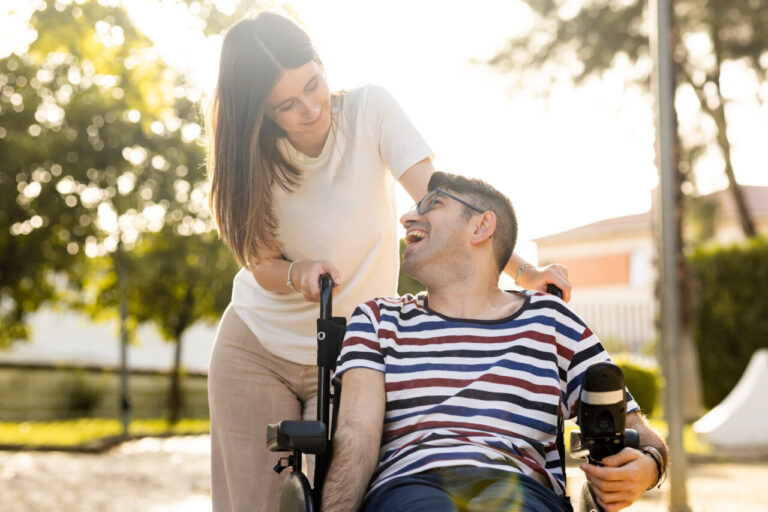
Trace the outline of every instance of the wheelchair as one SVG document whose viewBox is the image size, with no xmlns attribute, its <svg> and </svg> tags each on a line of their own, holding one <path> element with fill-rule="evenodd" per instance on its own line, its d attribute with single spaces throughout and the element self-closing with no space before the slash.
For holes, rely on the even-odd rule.
<svg viewBox="0 0 768 512">
<path fill-rule="evenodd" d="M 273 469 L 279 473 L 290 468 L 290 473 L 283 484 L 279 512 L 319 512 L 322 487 L 330 464 L 338 407 L 330 413 L 331 405 L 340 401 L 341 387 L 337 382 L 331 392 L 331 376 L 341 349 L 346 328 L 346 318 L 332 316 L 332 278 L 326 274 L 320 277 L 320 316 L 317 321 L 318 353 L 317 357 L 318 373 L 317 419 L 313 421 L 287 420 L 267 426 L 267 447 L 274 452 L 291 452 L 287 457 L 281 457 Z M 599 464 L 603 457 L 617 453 L 626 446 L 638 448 L 638 433 L 631 429 L 625 429 L 626 415 L 626 400 L 623 375 L 619 367 L 612 363 L 602 362 L 591 366 L 585 371 L 578 413 L 582 431 L 571 431 L 571 458 L 583 458 L 594 464 Z M 602 512 L 587 481 L 580 491 L 581 501 L 580 512 Z M 561 417 L 558 421 L 557 447 L 560 457 L 562 475 L 566 475 L 564 432 L 564 422 Z M 302 471 L 302 457 L 305 453 L 316 456 L 313 486 Z M 548 292 L 562 298 L 562 292 L 556 287 L 549 285 Z M 606 396 L 617 397 L 620 389 L 622 398 L 605 401 Z M 589 397 L 599 397 L 595 401 Z"/>
<path fill-rule="evenodd" d="M 287 420 L 267 426 L 267 446 L 272 451 L 292 453 L 287 457 L 282 457 L 273 468 L 278 474 L 289 467 L 291 471 L 282 488 L 280 507 L 280 512 L 314 512 L 320 509 L 320 492 L 330 463 L 333 435 L 335 430 L 338 407 L 333 407 L 333 414 L 330 413 L 331 405 L 339 403 L 341 388 L 339 384 L 334 384 L 334 389 L 331 393 L 331 375 L 336 367 L 336 361 L 340 352 L 346 328 L 346 318 L 332 316 L 332 281 L 330 275 L 324 274 L 320 279 L 320 316 L 317 321 L 317 333 L 318 351 L 317 355 L 318 377 L 317 416 L 315 421 Z M 315 454 L 314 486 L 310 486 L 309 481 L 302 471 L 302 454 Z"/>
</svg>

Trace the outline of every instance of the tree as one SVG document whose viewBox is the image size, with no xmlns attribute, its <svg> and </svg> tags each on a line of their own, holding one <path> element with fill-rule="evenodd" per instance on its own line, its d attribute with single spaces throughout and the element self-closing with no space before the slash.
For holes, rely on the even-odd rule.
<svg viewBox="0 0 768 512">
<path fill-rule="evenodd" d="M 235 268 L 222 243 L 216 240 L 206 202 L 207 188 L 203 167 L 204 149 L 200 140 L 199 91 L 154 53 L 151 41 L 138 31 L 123 8 L 108 2 L 44 3 L 29 21 L 38 35 L 25 54 L 13 54 L 0 60 L 0 157 L 2 164 L 0 218 L 8 227 L 0 235 L 0 343 L 26 337 L 25 316 L 48 301 L 62 299 L 97 318 L 123 316 L 124 331 L 130 335 L 140 323 L 154 321 L 168 339 L 180 342 L 183 331 L 196 320 L 221 314 Z M 180 344 L 170 387 L 172 418 L 178 417 Z M 205 282 L 205 294 L 198 285 Z"/>
<path fill-rule="evenodd" d="M 677 124 L 678 210 L 675 215 L 678 226 L 679 277 L 683 317 L 683 363 L 687 380 L 686 390 L 687 418 L 697 417 L 700 403 L 700 382 L 690 323 L 692 310 L 689 273 L 682 252 L 683 189 L 695 189 L 694 168 L 712 145 L 718 148 L 744 233 L 748 237 L 755 237 L 755 228 L 734 175 L 728 126 L 728 107 L 732 100 L 723 93 L 722 76 L 735 66 L 756 78 L 757 87 L 768 80 L 768 19 L 763 1 L 742 0 L 697 2 L 693 0 L 674 1 L 673 57 L 676 67 L 676 93 L 679 98 L 693 91 L 701 110 L 693 126 Z M 523 78 L 529 73 L 546 76 L 552 83 L 564 74 L 577 85 L 618 66 L 630 67 L 636 83 L 649 84 L 650 62 L 647 27 L 648 3 L 640 0 L 621 2 L 598 0 L 577 4 L 563 0 L 524 0 L 537 19 L 531 32 L 508 40 L 506 47 L 488 62 L 501 70 L 518 72 Z M 754 102 L 766 102 L 755 89 Z M 713 135 L 709 136 L 700 126 L 711 126 Z"/>
<path fill-rule="evenodd" d="M 170 423 L 175 423 L 179 418 L 181 403 L 180 378 L 181 372 L 182 336 L 188 328 L 199 321 L 213 322 L 219 319 L 230 301 L 232 280 L 238 269 L 237 264 L 226 246 L 218 240 L 214 230 L 198 234 L 180 234 L 177 226 L 166 225 L 160 232 L 145 234 L 132 250 L 125 255 L 126 274 L 131 277 L 126 288 L 129 323 L 133 328 L 149 322 L 157 326 L 164 338 L 175 343 L 174 361 L 170 375 L 168 395 L 168 410 Z M 106 314 L 114 316 L 119 306 L 119 287 L 118 278 L 110 257 L 93 260 L 86 286 L 86 306 L 94 316 Z"/>
<path fill-rule="evenodd" d="M 12 54 L 0 60 L 0 121 L 1 203 L 0 262 L 0 342 L 5 343 L 27 336 L 25 316 L 53 298 L 64 283 L 77 287 L 85 270 L 85 256 L 113 254 L 121 243 L 130 248 L 142 231 L 160 229 L 165 218 L 184 218 L 184 211 L 175 205 L 180 182 L 195 183 L 202 180 L 202 148 L 193 142 L 200 130 L 193 102 L 195 92 L 152 52 L 152 43 L 132 25 L 124 9 L 91 1 L 78 4 L 43 3 L 30 22 L 38 36 L 23 55 Z"/>
<path fill-rule="evenodd" d="M 768 81 L 768 18 L 764 0 L 681 0 L 674 3 L 675 32 L 673 54 L 678 76 L 678 97 L 692 92 L 698 100 L 700 114 L 693 125 L 680 127 L 680 168 L 684 180 L 695 186 L 692 170 L 713 143 L 718 148 L 731 193 L 737 206 L 742 229 L 747 237 L 755 237 L 755 227 L 735 178 L 732 156 L 728 109 L 734 99 L 724 95 L 721 78 L 728 73 L 742 73 L 755 81 L 753 100 L 763 105 L 768 100 L 758 92 L 759 85 Z M 563 0 L 524 0 L 536 18 L 533 29 L 529 33 L 510 39 L 505 48 L 489 61 L 500 70 L 546 72 L 551 80 L 565 72 L 577 84 L 625 62 L 633 64 L 634 79 L 639 83 L 648 84 L 650 71 L 647 27 L 648 3 L 641 0 L 621 2 L 598 0 L 577 4 Z M 710 126 L 713 134 L 709 137 L 706 132 Z"/>
</svg>

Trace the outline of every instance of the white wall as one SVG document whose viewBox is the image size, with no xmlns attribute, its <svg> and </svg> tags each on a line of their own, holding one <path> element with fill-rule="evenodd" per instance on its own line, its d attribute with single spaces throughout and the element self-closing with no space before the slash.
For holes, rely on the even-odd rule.
<svg viewBox="0 0 768 512">
<path fill-rule="evenodd" d="M 97 324 L 84 316 L 47 309 L 33 314 L 30 319 L 32 334 L 29 342 L 17 342 L 8 350 L 0 350 L 0 362 L 58 364 L 119 366 L 120 347 L 117 322 Z M 129 346 L 128 359 L 130 368 L 163 370 L 172 367 L 174 344 L 163 340 L 157 329 L 150 327 L 141 327 L 138 333 L 139 344 Z M 216 332 L 216 325 L 197 324 L 189 329 L 182 338 L 182 366 L 191 371 L 207 371 L 208 363 Z"/>
</svg>

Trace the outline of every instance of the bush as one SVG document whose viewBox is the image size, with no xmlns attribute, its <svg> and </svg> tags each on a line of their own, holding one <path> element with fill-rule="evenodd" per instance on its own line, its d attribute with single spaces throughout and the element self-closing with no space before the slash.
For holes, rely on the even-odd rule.
<svg viewBox="0 0 768 512">
<path fill-rule="evenodd" d="M 402 267 L 399 273 L 398 282 L 398 289 L 397 291 L 399 295 L 404 295 L 409 293 L 415 295 L 426 289 L 421 283 L 402 272 Z M 404 239 L 400 239 L 399 250 L 401 268 L 402 266 L 404 248 L 406 247 L 406 243 Z"/>
<path fill-rule="evenodd" d="M 698 352 L 705 407 L 711 408 L 720 403 L 734 387 L 742 375 L 753 353 L 758 349 L 768 347 L 768 240 L 759 238 L 750 241 L 744 245 L 697 250 L 688 258 L 694 283 L 693 288 L 694 305 L 693 330 Z"/>
<path fill-rule="evenodd" d="M 98 405 L 102 398 L 103 392 L 89 382 L 81 369 L 75 372 L 66 394 L 66 408 L 70 417 L 89 417 Z"/>
<path fill-rule="evenodd" d="M 644 413 L 649 416 L 655 411 L 658 400 L 660 385 L 660 375 L 658 369 L 633 363 L 626 359 L 618 358 L 613 361 L 620 367 L 623 372 L 626 386 Z"/>
</svg>

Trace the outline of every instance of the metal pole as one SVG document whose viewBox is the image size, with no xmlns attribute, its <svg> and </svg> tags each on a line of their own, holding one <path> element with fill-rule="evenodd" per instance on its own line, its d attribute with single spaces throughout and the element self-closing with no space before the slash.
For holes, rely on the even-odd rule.
<svg viewBox="0 0 768 512">
<path fill-rule="evenodd" d="M 127 326 L 127 306 L 125 264 L 122 242 L 118 240 L 118 246 L 116 252 L 117 274 L 119 298 L 120 360 L 120 399 L 119 404 L 123 433 L 124 437 L 129 435 L 129 429 L 131 412 L 131 408 L 129 386 L 129 376 L 127 356 L 128 339 Z"/>
<path fill-rule="evenodd" d="M 670 489 L 670 499 L 669 510 L 675 512 L 688 512 L 686 481 L 687 458 L 683 445 L 683 405 L 682 401 L 680 352 L 678 344 L 681 331 L 681 313 L 678 276 L 677 226 L 674 218 L 677 186 L 675 149 L 676 127 L 674 107 L 675 81 L 671 50 L 672 11 L 669 0 L 651 0 L 649 5 L 652 24 L 650 44 L 654 65 L 652 84 L 656 105 L 656 155 L 660 178 L 658 190 L 660 197 L 656 210 L 660 250 L 662 368 L 666 380 L 665 401 L 665 414 L 668 427 L 668 442 L 671 463 L 669 471 Z"/>
</svg>

